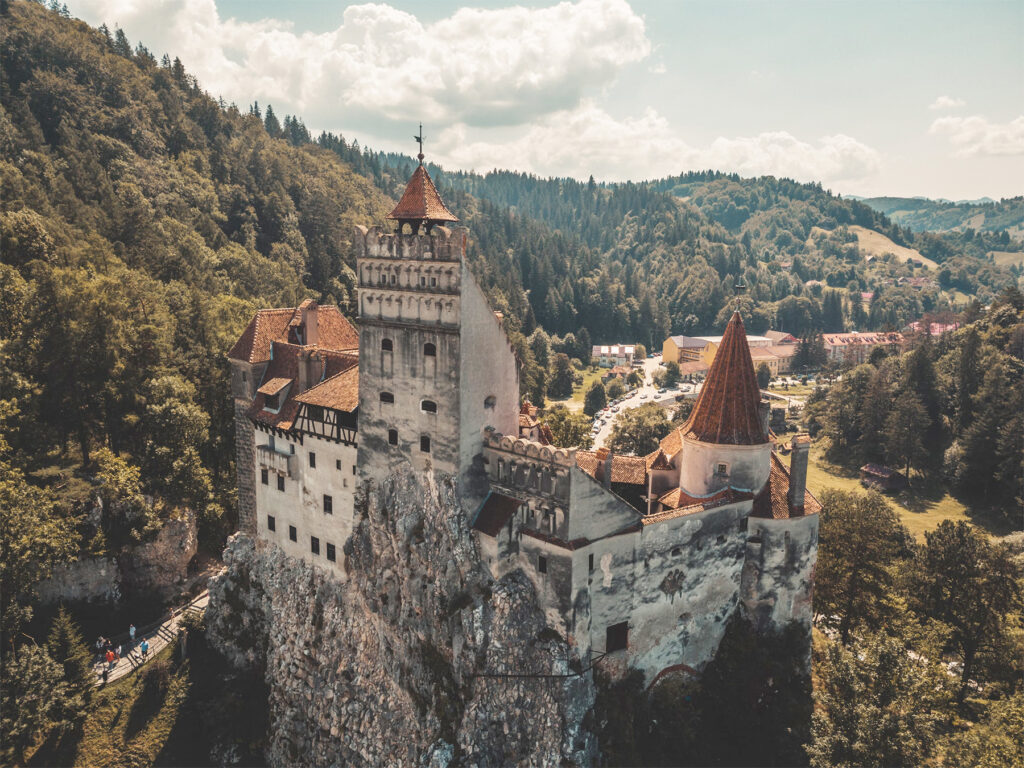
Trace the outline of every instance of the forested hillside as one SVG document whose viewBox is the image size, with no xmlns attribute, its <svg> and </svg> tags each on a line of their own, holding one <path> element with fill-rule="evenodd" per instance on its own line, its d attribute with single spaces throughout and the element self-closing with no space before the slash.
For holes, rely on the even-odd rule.
<svg viewBox="0 0 1024 768">
<path fill-rule="evenodd" d="M 999 201 L 971 202 L 954 202 L 921 198 L 887 197 L 864 198 L 861 202 L 911 230 L 943 232 L 958 229 L 970 229 L 997 235 L 1002 245 L 1008 246 L 1011 240 L 1024 241 L 1024 195 Z"/>
<path fill-rule="evenodd" d="M 2 314 L 3 429 L 12 443 L 4 461 L 42 477 L 43 469 L 91 464 L 97 449 L 108 448 L 141 472 L 146 491 L 201 510 L 206 539 L 229 531 L 233 482 L 231 421 L 223 355 L 255 307 L 293 304 L 308 295 L 353 313 L 352 226 L 380 223 L 414 167 L 411 158 L 370 151 L 331 133 L 313 139 L 299 116 L 277 117 L 271 107 L 226 105 L 210 98 L 176 58 L 156 57 L 119 31 L 95 30 L 33 2 L 6 3 L 0 42 L 4 75 L 0 101 L 0 223 Z M 501 308 L 524 366 L 524 391 L 542 401 L 554 352 L 585 358 L 592 342 L 637 341 L 656 347 L 668 333 L 719 331 L 733 306 L 742 306 L 749 329 L 781 328 L 798 335 L 820 330 L 899 328 L 920 316 L 990 299 L 1017 277 L 984 259 L 997 236 L 984 234 L 918 235 L 859 203 L 837 198 L 817 186 L 700 172 L 647 183 L 610 185 L 505 172 L 455 173 L 430 166 L 446 201 L 471 230 L 469 258 L 497 310 Z M 856 243 L 862 230 L 938 262 L 938 272 L 880 253 L 869 259 Z"/>
<path fill-rule="evenodd" d="M 72 504 L 90 491 L 68 478 L 92 478 L 98 451 L 110 448 L 129 469 L 140 469 L 144 489 L 170 506 L 187 505 L 200 512 L 202 538 L 214 547 L 233 526 L 232 416 L 224 354 L 257 307 L 293 305 L 308 295 L 348 306 L 353 279 L 348 241 L 354 225 L 381 222 L 389 203 L 377 188 L 330 152 L 312 145 L 297 147 L 267 135 L 263 120 L 210 99 L 177 60 L 158 61 L 141 46 L 133 48 L 121 32 L 98 31 L 31 2 L 6 3 L 0 30 L 0 64 L 4 74 L 0 96 L 0 304 L 0 431 L 9 443 L 0 459 L 12 498 L 26 499 L 23 513 L 44 529 L 45 505 L 21 492 L 25 473 Z M 74 542 L 76 531 L 61 529 Z"/>
</svg>

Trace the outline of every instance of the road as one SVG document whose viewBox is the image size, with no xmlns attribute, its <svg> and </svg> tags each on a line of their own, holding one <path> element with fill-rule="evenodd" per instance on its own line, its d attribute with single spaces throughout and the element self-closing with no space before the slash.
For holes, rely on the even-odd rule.
<svg viewBox="0 0 1024 768">
<path fill-rule="evenodd" d="M 652 358 L 648 358 L 643 361 L 645 384 L 636 390 L 626 399 L 619 404 L 620 412 L 648 403 L 655 402 L 673 401 L 678 391 L 673 390 L 669 393 L 659 395 L 656 387 L 652 385 L 653 375 L 661 368 L 661 353 Z M 598 418 L 606 418 L 605 422 L 594 436 L 594 449 L 603 446 L 610 437 L 615 419 L 619 414 L 611 414 L 609 410 Z M 699 383 L 695 391 L 699 391 Z"/>
</svg>

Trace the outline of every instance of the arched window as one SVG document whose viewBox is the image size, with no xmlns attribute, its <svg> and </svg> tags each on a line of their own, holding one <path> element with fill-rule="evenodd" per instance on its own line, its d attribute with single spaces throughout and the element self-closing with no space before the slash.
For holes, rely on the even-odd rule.
<svg viewBox="0 0 1024 768">
<path fill-rule="evenodd" d="M 421 410 L 426 413 L 437 413 L 437 406 L 435 402 L 430 400 L 421 400 Z"/>
<path fill-rule="evenodd" d="M 394 395 L 389 392 L 383 392 L 383 390 L 380 394 L 380 402 L 383 404 L 394 404 Z"/>
<path fill-rule="evenodd" d="M 388 429 L 388 441 L 390 445 L 398 445 L 398 433 L 396 429 Z"/>
<path fill-rule="evenodd" d="M 431 443 L 429 435 L 422 435 L 420 439 L 420 450 L 425 453 L 429 453 L 431 449 Z"/>
<path fill-rule="evenodd" d="M 393 341 L 389 338 L 383 338 L 381 342 L 381 351 L 393 351 Z"/>
<path fill-rule="evenodd" d="M 490 395 L 485 398 L 484 407 L 488 409 L 494 409 L 496 406 L 496 396 Z"/>
<path fill-rule="evenodd" d="M 436 356 L 436 344 L 428 342 L 424 344 L 423 352 L 425 356 Z"/>
</svg>

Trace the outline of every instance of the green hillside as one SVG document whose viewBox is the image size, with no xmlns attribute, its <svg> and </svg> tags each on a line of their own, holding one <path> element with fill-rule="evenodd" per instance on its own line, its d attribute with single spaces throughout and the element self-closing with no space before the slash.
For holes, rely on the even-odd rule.
<svg viewBox="0 0 1024 768">
<path fill-rule="evenodd" d="M 1000 235 L 1002 245 L 1009 245 L 1011 241 L 1024 242 L 1024 195 L 996 202 L 954 202 L 921 198 L 879 197 L 861 199 L 862 203 L 887 216 L 895 222 L 918 232 L 926 231 L 941 232 L 969 229 Z M 1015 247 L 1007 250 L 1020 250 Z"/>
</svg>

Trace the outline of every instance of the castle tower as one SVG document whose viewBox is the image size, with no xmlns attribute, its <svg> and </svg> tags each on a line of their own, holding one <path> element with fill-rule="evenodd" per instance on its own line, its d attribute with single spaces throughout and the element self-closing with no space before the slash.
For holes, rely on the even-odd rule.
<svg viewBox="0 0 1024 768">
<path fill-rule="evenodd" d="M 381 480 L 411 464 L 414 469 L 444 472 L 457 477 L 460 491 L 467 503 L 485 496 L 488 488 L 481 455 L 486 427 L 511 435 L 517 431 L 519 406 L 518 363 L 498 317 L 491 311 L 483 293 L 465 264 L 467 229 L 442 226 L 459 221 L 444 204 L 423 164 L 421 159 L 398 205 L 387 218 L 398 221 L 398 232 L 388 234 L 380 228 L 357 227 L 355 235 L 359 289 L 360 374 L 359 391 L 359 466 L 363 477 Z"/>
<path fill-rule="evenodd" d="M 768 434 L 768 405 L 762 401 L 742 320 L 737 311 L 731 318 L 693 411 L 682 429 L 682 452 L 680 488 L 689 495 L 696 497 L 706 496 L 728 486 L 757 494 L 764 486 L 769 476 L 771 445 Z"/>
</svg>

